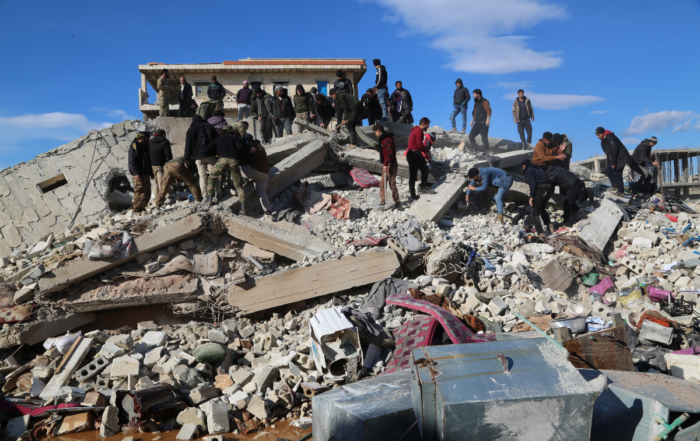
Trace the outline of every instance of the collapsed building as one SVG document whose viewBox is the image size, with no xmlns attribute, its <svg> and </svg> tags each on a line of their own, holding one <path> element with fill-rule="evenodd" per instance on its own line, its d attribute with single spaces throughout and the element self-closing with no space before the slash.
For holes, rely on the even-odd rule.
<svg viewBox="0 0 700 441">
<path fill-rule="evenodd" d="M 177 156 L 190 120 L 162 117 L 148 122 L 128 121 L 89 135 L 3 172 L 3 204 L 32 210 L 37 215 L 27 222 L 22 210 L 3 210 L 4 216 L 19 215 L 3 225 L 0 297 L 3 303 L 0 336 L 4 437 L 39 439 L 98 429 L 101 437 L 176 430 L 178 439 L 220 439 L 222 434 L 299 438 L 313 434 L 314 439 L 504 439 L 653 439 L 657 436 L 694 439 L 700 431 L 697 299 L 700 288 L 699 232 L 695 207 L 672 198 L 616 198 L 584 167 L 571 164 L 591 195 L 571 228 L 562 227 L 543 241 L 533 234 L 529 218 L 529 192 L 518 164 L 533 154 L 518 143 L 490 137 L 490 151 L 471 145 L 467 137 L 435 128 L 433 193 L 408 203 L 407 163 L 399 151 L 399 190 L 406 209 L 379 211 L 378 182 L 355 182 L 353 169 L 381 174 L 377 151 L 368 148 L 346 149 L 347 136 L 297 122 L 299 134 L 277 139 L 266 148 L 272 166 L 268 191 L 278 216 L 277 221 L 235 215 L 241 204 L 234 195 L 211 207 L 187 201 L 187 192 L 174 191 L 165 205 L 137 216 L 126 207 L 131 198 L 125 153 L 137 130 L 164 129 Z M 494 224 L 491 201 L 463 204 L 467 169 L 492 165 L 509 171 L 516 181 L 506 195 L 508 224 Z M 406 145 L 410 126 L 389 123 L 399 146 Z M 562 212 L 555 196 L 548 207 L 553 219 L 560 224 Z M 16 228 L 15 236 L 4 235 L 9 224 Z"/>
</svg>

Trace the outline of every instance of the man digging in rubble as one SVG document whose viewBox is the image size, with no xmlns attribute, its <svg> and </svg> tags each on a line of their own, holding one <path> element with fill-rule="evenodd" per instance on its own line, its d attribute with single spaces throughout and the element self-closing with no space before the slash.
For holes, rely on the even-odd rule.
<svg viewBox="0 0 700 441">
<path fill-rule="evenodd" d="M 170 91 L 169 78 L 167 69 L 163 69 L 160 77 L 157 82 L 157 86 L 159 98 L 159 116 L 166 117 L 169 115 Z"/>
<path fill-rule="evenodd" d="M 328 129 L 330 123 L 335 115 L 335 110 L 333 106 L 334 102 L 332 97 L 327 97 L 320 93 L 318 93 L 315 98 L 316 102 L 316 106 L 317 116 L 316 124 L 321 128 Z"/>
<path fill-rule="evenodd" d="M 489 147 L 488 135 L 490 124 L 491 109 L 489 101 L 483 97 L 481 89 L 474 89 L 473 93 L 474 101 L 474 108 L 472 114 L 473 117 L 470 125 L 472 128 L 469 135 L 470 144 L 476 152 L 476 136 L 480 135 L 484 147 L 484 151 L 488 151 Z"/>
<path fill-rule="evenodd" d="M 614 196 L 623 197 L 625 193 L 623 177 L 624 167 L 629 166 L 631 170 L 645 177 L 649 172 L 641 168 L 638 163 L 633 160 L 627 149 L 613 132 L 605 129 L 602 127 L 598 127 L 595 132 L 597 137 L 601 140 L 601 145 L 606 155 L 608 164 L 606 169 L 606 173 L 611 183 L 612 190 L 617 189 L 617 192 L 613 192 Z"/>
<path fill-rule="evenodd" d="M 344 72 L 338 68 L 336 75 L 337 80 L 333 83 L 333 88 L 339 92 L 343 92 L 348 93 L 352 96 L 354 90 L 352 82 L 346 78 Z M 334 104 L 336 121 L 339 125 L 343 117 L 343 111 L 341 106 L 336 101 Z M 332 96 L 330 92 L 328 96 Z"/>
<path fill-rule="evenodd" d="M 272 136 L 272 126 L 271 111 L 273 104 L 273 97 L 260 88 L 256 88 L 255 93 L 255 102 L 253 106 L 251 106 L 251 115 L 253 118 L 257 118 L 260 123 L 260 131 L 263 143 L 268 144 L 271 142 Z"/>
<path fill-rule="evenodd" d="M 554 143 L 552 132 L 544 132 L 542 139 L 539 140 L 535 147 L 532 159 L 533 164 L 546 171 L 548 167 L 558 160 L 564 160 L 567 156 L 559 151 L 559 147 L 561 143 L 561 139 L 558 139 L 559 143 Z"/>
<path fill-rule="evenodd" d="M 353 150 L 357 145 L 357 138 L 356 127 L 361 125 L 362 104 L 359 100 L 349 93 L 332 89 L 330 92 L 330 96 L 335 100 L 337 104 L 342 110 L 342 121 L 339 125 L 339 127 L 345 125 L 348 130 L 350 138 L 350 144 L 346 147 Z"/>
<path fill-rule="evenodd" d="M 132 208 L 134 213 L 139 213 L 143 212 L 151 198 L 151 185 L 150 181 L 153 177 L 153 171 L 150 159 L 148 143 L 149 137 L 147 132 L 138 132 L 130 146 L 129 150 L 128 159 L 129 171 L 133 178 L 134 195 Z"/>
<path fill-rule="evenodd" d="M 583 203 L 588 199 L 588 194 L 585 187 L 585 183 L 573 173 L 561 167 L 554 166 L 550 166 L 546 172 L 549 179 L 555 186 L 559 186 L 560 190 L 560 194 L 565 195 L 565 198 L 563 206 L 564 210 L 564 223 L 568 226 L 572 226 L 573 223 L 571 218 L 572 214 L 580 210 L 578 205 Z"/>
<path fill-rule="evenodd" d="M 503 199 L 508 190 L 513 185 L 513 179 L 508 173 L 501 169 L 493 167 L 486 167 L 481 169 L 475 168 L 471 168 L 468 172 L 468 177 L 471 181 L 467 188 L 466 203 L 470 202 L 470 196 L 475 194 L 475 192 L 483 192 L 487 190 L 490 184 L 498 188 L 495 198 L 497 209 L 497 213 L 496 222 L 503 223 Z M 477 180 L 483 182 L 479 188 L 475 187 Z"/>
<path fill-rule="evenodd" d="M 205 204 L 219 203 L 218 197 L 214 201 L 215 191 L 214 186 L 216 181 L 220 182 L 221 177 L 224 171 L 229 171 L 241 204 L 240 215 L 247 215 L 246 202 L 246 198 L 240 170 L 241 158 L 250 153 L 254 153 L 255 149 L 247 148 L 243 141 L 246 131 L 242 122 L 237 122 L 232 126 L 225 126 L 222 130 L 222 134 L 218 137 L 210 144 L 206 148 L 207 153 L 211 155 L 217 155 L 218 159 L 209 176 L 207 183 L 207 197 L 204 201 Z"/>
<path fill-rule="evenodd" d="M 202 195 L 196 179 L 189 169 L 191 163 L 186 163 L 184 155 L 170 160 L 166 162 L 163 168 L 164 172 L 161 186 L 159 188 L 155 203 L 157 207 L 161 207 L 164 202 L 171 185 L 178 180 L 184 181 L 195 199 L 196 202 L 202 202 Z"/>
<path fill-rule="evenodd" d="M 387 208 L 396 209 L 400 209 L 401 205 L 398 190 L 396 184 L 396 180 L 398 169 L 398 163 L 396 157 L 396 150 L 394 138 L 394 134 L 386 129 L 380 123 L 376 123 L 372 128 L 377 136 L 381 146 L 380 153 L 380 161 L 383 166 L 382 177 L 380 183 L 380 199 L 379 210 L 383 210 L 387 209 L 385 190 L 387 180 L 392 193 L 394 205 Z"/>
<path fill-rule="evenodd" d="M 544 171 L 531 163 L 530 159 L 524 159 L 521 163 L 530 191 L 529 205 L 531 206 L 531 221 L 536 230 L 538 235 L 543 238 L 547 236 L 540 222 L 540 216 L 546 228 L 553 234 L 555 230 L 546 211 L 546 206 L 550 199 L 553 192 L 553 185 Z"/>
<path fill-rule="evenodd" d="M 420 197 L 416 195 L 415 186 L 419 170 L 421 174 L 421 182 L 420 186 L 422 194 L 434 194 L 435 192 L 431 190 L 428 181 L 429 170 L 426 158 L 429 158 L 430 152 L 426 150 L 424 142 L 424 134 L 430 126 L 430 120 L 424 116 L 419 122 L 419 125 L 413 128 L 409 136 L 408 147 L 404 154 L 409 165 L 409 184 L 410 200 L 416 200 Z"/>
<path fill-rule="evenodd" d="M 638 164 L 643 171 L 647 171 L 647 174 L 641 174 L 634 190 L 644 194 L 649 194 L 652 190 L 652 180 L 655 180 L 658 173 L 659 162 L 652 159 L 651 154 L 653 148 L 658 142 L 657 138 L 652 136 L 652 137 L 644 140 L 636 147 L 632 155 L 633 160 Z M 653 169 L 650 173 L 648 169 L 650 167 Z"/>
</svg>

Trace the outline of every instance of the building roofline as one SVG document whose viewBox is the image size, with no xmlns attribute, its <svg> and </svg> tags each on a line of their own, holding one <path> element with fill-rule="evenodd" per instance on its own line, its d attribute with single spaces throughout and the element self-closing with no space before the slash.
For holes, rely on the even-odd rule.
<svg viewBox="0 0 700 441">
<path fill-rule="evenodd" d="M 144 71 L 150 71 L 159 70 L 167 67 L 171 69 L 180 69 L 184 70 L 205 68 L 212 69 L 223 69 L 227 66 L 259 66 L 263 67 L 276 66 L 350 66 L 367 67 L 366 60 L 359 58 L 340 58 L 318 59 L 303 58 L 299 59 L 289 58 L 283 58 L 281 59 L 244 59 L 236 61 L 224 61 L 220 63 L 203 63 L 173 64 L 157 63 L 153 62 L 143 65 L 138 66 L 139 70 Z"/>
</svg>

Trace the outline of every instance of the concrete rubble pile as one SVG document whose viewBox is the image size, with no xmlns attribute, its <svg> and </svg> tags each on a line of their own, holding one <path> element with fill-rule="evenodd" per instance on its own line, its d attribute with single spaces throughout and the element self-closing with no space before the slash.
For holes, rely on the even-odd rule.
<svg viewBox="0 0 700 441">
<path fill-rule="evenodd" d="M 518 430 L 510 420 L 526 399 L 551 398 L 537 412 L 559 413 L 530 426 L 515 418 L 523 439 L 556 439 L 554 433 L 569 433 L 572 439 L 603 439 L 617 423 L 641 437 L 642 426 L 655 436 L 674 425 L 677 440 L 699 431 L 700 398 L 687 398 L 683 407 L 634 390 L 646 400 L 658 400 L 667 412 L 638 424 L 604 418 L 598 407 L 632 396 L 621 390 L 644 374 L 645 381 L 665 381 L 680 390 L 700 388 L 700 326 L 697 303 L 700 292 L 700 222 L 697 207 L 659 198 L 613 198 L 602 184 L 589 181 L 586 169 L 572 164 L 594 198 L 581 206 L 571 227 L 563 226 L 561 207 L 552 203 L 548 210 L 558 229 L 543 242 L 532 230 L 526 185 L 514 186 L 505 210 L 509 222 L 496 224 L 494 201 L 463 203 L 467 168 L 496 161 L 522 185 L 521 159 L 532 154 L 500 139 L 488 155 L 471 150 L 465 137 L 430 128 L 439 134 L 434 152 L 442 179 L 430 179 L 440 199 L 407 201 L 407 178 L 398 178 L 404 209 L 380 211 L 378 187 L 361 188 L 347 172 L 372 149 L 343 150 L 344 134 L 307 132 L 275 141 L 268 149 L 277 153 L 268 188 L 278 219 L 237 216 L 240 204 L 234 195 L 211 207 L 187 201 L 187 194 L 176 194 L 161 208 L 150 208 L 143 214 L 107 209 L 98 219 L 18 245 L 0 263 L 2 313 L 0 381 L 4 439 L 39 439 L 98 429 L 101 437 L 173 430 L 182 440 L 233 433 L 239 435 L 296 426 L 295 436 L 312 432 L 320 439 L 399 439 L 457 439 L 471 429 L 468 439 L 499 439 Z M 468 399 L 448 394 L 450 379 L 486 393 L 503 379 L 510 386 Z M 297 196 L 348 202 L 343 216 L 328 209 L 309 210 Z M 416 398 L 416 386 L 444 393 L 441 405 Z M 488 366 L 443 362 L 474 354 Z M 473 405 L 484 406 L 484 421 L 467 419 Z M 390 125 L 400 146 L 408 126 Z M 171 118 L 149 123 L 177 131 Z M 693 414 L 679 430 L 675 412 Z M 513 405 L 508 412 L 494 403 Z"/>
</svg>

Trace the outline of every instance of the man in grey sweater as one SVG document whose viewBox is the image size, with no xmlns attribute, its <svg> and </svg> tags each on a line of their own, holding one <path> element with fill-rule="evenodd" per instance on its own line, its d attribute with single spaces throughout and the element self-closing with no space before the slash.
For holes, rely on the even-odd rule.
<svg viewBox="0 0 700 441">
<path fill-rule="evenodd" d="M 462 115 L 462 134 L 466 134 L 467 120 L 467 115 L 468 103 L 471 98 L 468 89 L 464 87 L 461 79 L 456 79 L 456 88 L 454 92 L 453 103 L 454 110 L 450 115 L 450 119 L 452 126 L 451 133 L 457 133 L 456 122 L 456 117 L 460 112 Z"/>
</svg>

